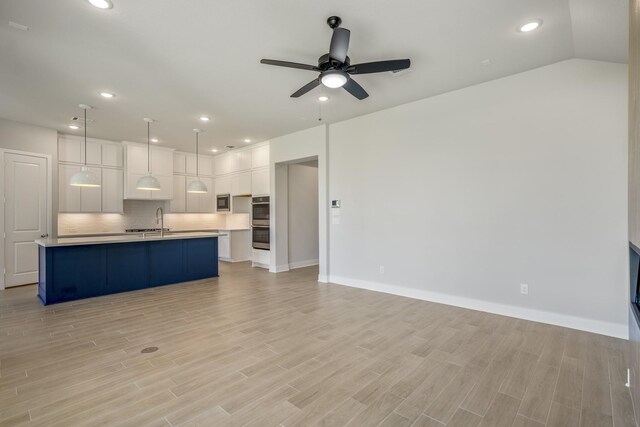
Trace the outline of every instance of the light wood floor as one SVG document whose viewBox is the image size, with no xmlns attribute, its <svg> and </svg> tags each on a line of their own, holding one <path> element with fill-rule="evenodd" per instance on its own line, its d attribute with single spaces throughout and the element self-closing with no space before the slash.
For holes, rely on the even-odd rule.
<svg viewBox="0 0 640 427">
<path fill-rule="evenodd" d="M 35 299 L 35 286 L 0 291 L 0 425 L 61 426 L 89 425 L 290 426 L 497 426 L 634 426 L 632 404 L 626 386 L 626 343 L 617 339 L 526 321 L 346 287 L 316 283 L 317 269 L 308 268 L 275 275 L 243 264 L 222 265 L 220 278 L 44 307 Z M 157 346 L 159 351 L 143 355 L 142 348 Z"/>
</svg>

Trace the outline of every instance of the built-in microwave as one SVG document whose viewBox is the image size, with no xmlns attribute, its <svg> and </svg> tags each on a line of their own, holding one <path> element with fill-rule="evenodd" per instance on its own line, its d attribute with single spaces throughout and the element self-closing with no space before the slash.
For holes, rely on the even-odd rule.
<svg viewBox="0 0 640 427">
<path fill-rule="evenodd" d="M 218 194 L 220 195 L 216 195 L 216 212 L 230 212 L 231 210 L 231 198 L 230 194 Z"/>
</svg>

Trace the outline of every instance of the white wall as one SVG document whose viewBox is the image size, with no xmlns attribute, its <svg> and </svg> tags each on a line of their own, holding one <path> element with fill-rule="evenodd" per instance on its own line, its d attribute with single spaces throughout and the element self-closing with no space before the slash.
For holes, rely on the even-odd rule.
<svg viewBox="0 0 640 427">
<path fill-rule="evenodd" d="M 627 80 L 627 65 L 581 60 L 570 60 L 332 125 L 329 144 L 330 199 L 341 199 L 340 223 L 330 226 L 330 281 L 620 336 L 627 335 Z M 528 283 L 530 295 L 520 295 L 519 284 Z"/>
<path fill-rule="evenodd" d="M 318 204 L 318 164 L 316 160 L 309 162 L 298 163 L 288 165 L 288 254 L 289 268 L 303 267 L 318 264 L 319 251 Z"/>
<path fill-rule="evenodd" d="M 318 165 L 319 241 L 319 281 L 326 282 L 328 278 L 328 239 L 327 206 L 328 200 L 327 127 L 323 125 L 270 140 L 271 209 L 271 254 L 270 271 L 275 272 L 288 269 L 288 210 L 287 191 L 281 190 L 288 185 L 287 172 L 287 164 L 306 160 L 317 159 Z"/>
</svg>

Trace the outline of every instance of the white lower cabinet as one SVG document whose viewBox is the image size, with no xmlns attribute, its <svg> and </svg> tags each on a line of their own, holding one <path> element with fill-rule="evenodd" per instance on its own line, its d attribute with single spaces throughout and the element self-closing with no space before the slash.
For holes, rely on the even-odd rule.
<svg viewBox="0 0 640 427">
<path fill-rule="evenodd" d="M 219 259 L 227 261 L 230 259 L 231 250 L 230 249 L 230 238 L 229 234 L 225 236 L 222 235 L 218 237 L 218 255 Z M 222 234 L 223 233 L 230 233 L 227 231 L 221 230 Z"/>
<path fill-rule="evenodd" d="M 59 193 L 58 197 L 59 203 L 59 212 L 102 212 L 102 204 L 101 187 L 75 187 L 70 185 L 70 180 L 72 175 L 80 171 L 81 166 L 76 165 L 58 164 L 59 186 L 58 184 Z M 101 168 L 89 167 L 89 170 L 97 175 L 98 178 L 101 182 Z"/>
<path fill-rule="evenodd" d="M 270 268 L 270 251 L 268 250 L 256 249 L 252 249 L 252 266 L 257 267 L 266 268 Z"/>
<path fill-rule="evenodd" d="M 218 236 L 218 255 L 220 260 L 230 262 L 250 261 L 252 257 L 251 248 L 251 230 L 219 230 L 219 232 L 227 236 Z"/>
</svg>

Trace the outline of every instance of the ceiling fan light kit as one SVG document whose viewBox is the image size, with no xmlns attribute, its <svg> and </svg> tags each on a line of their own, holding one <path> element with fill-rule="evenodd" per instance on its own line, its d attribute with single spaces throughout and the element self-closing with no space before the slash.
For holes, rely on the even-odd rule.
<svg viewBox="0 0 640 427">
<path fill-rule="evenodd" d="M 321 73 L 318 78 L 309 82 L 290 96 L 294 98 L 300 97 L 321 84 L 329 88 L 338 88 L 342 87 L 353 96 L 360 100 L 367 98 L 369 94 L 350 76 L 356 74 L 368 74 L 402 70 L 410 67 L 410 59 L 380 61 L 351 65 L 347 55 L 350 38 L 350 30 L 340 27 L 342 21 L 340 17 L 332 16 L 327 19 L 327 23 L 333 31 L 329 53 L 320 57 L 317 66 L 277 60 L 263 59 L 259 62 L 265 64 L 318 72 Z"/>
</svg>

